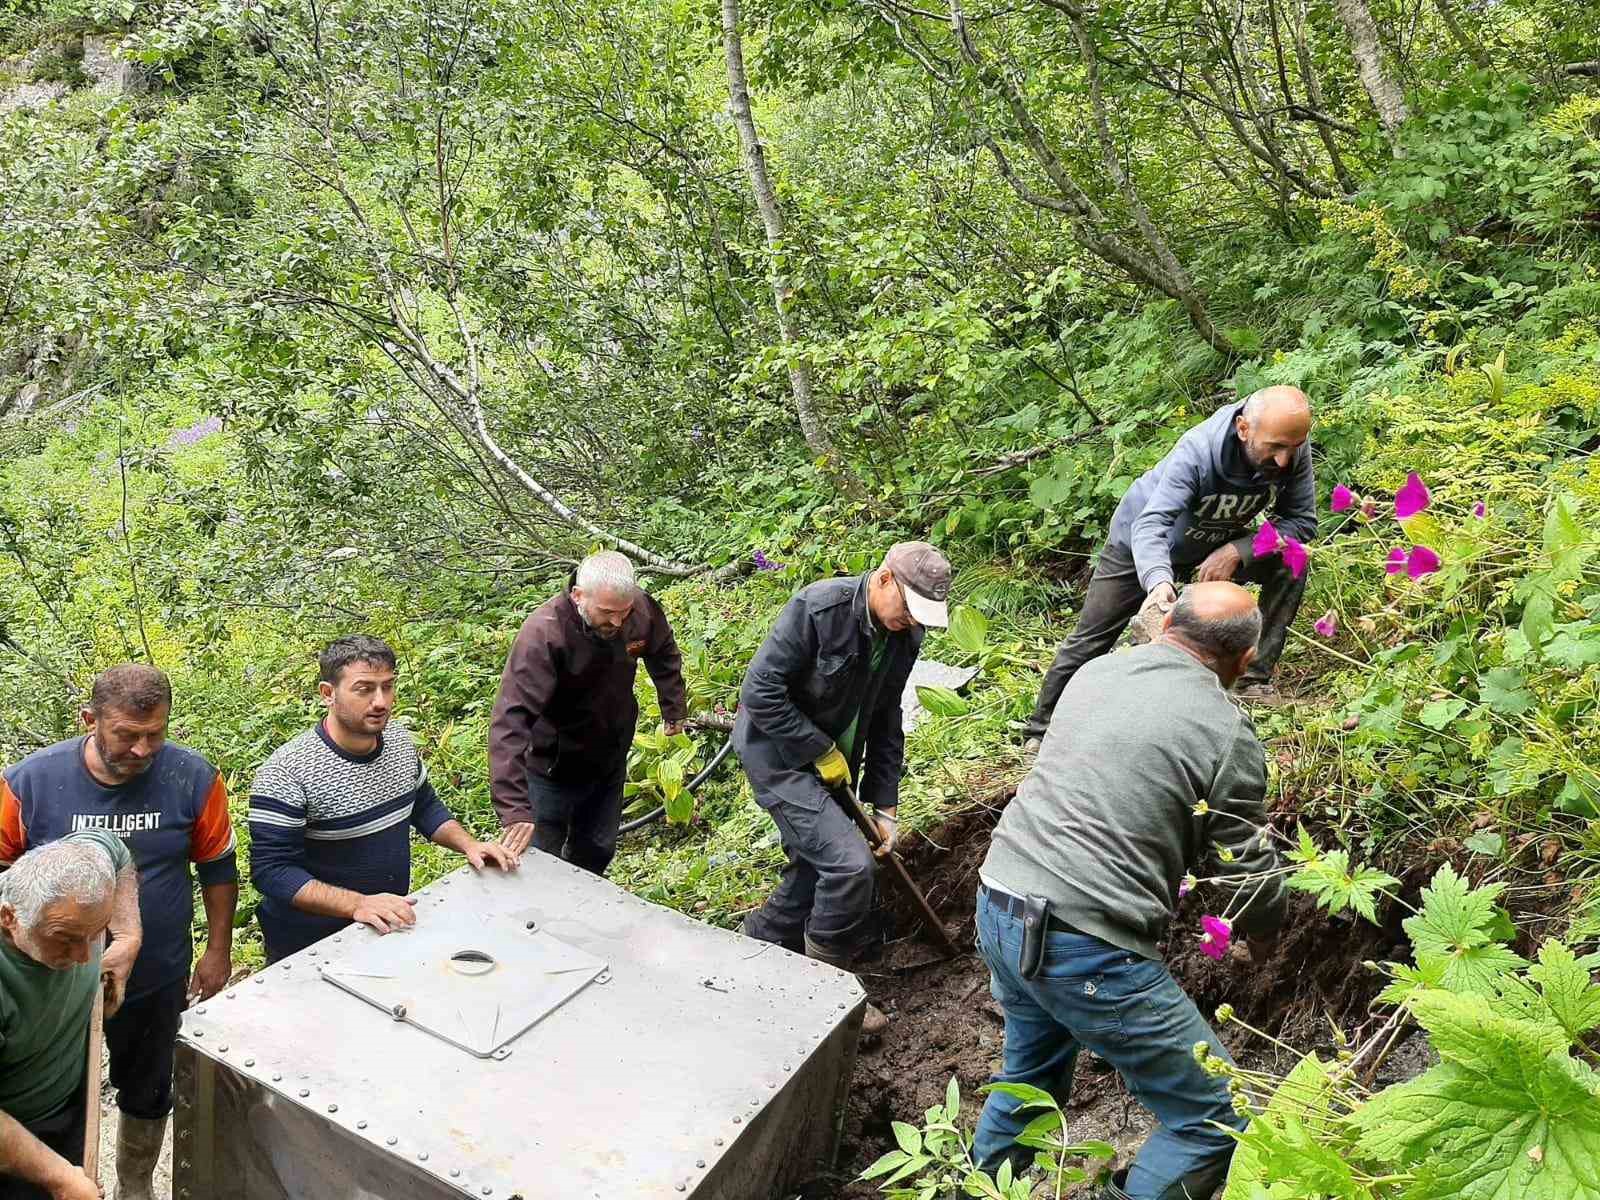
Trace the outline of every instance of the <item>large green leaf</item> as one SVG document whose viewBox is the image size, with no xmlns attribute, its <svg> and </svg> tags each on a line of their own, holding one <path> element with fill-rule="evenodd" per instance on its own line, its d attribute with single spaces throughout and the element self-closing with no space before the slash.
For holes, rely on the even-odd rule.
<svg viewBox="0 0 1600 1200">
<path fill-rule="evenodd" d="M 1222 1200 L 1288 1200 L 1308 1193 L 1297 1189 L 1283 1177 L 1292 1174 L 1308 1189 L 1314 1185 L 1319 1195 L 1354 1196 L 1352 1173 L 1329 1146 L 1319 1144 L 1314 1132 L 1330 1125 L 1333 1085 L 1327 1066 L 1313 1053 L 1301 1059 L 1280 1084 L 1263 1111 L 1252 1118 L 1233 1155 Z"/>
<path fill-rule="evenodd" d="M 923 708 L 936 717 L 957 717 L 965 714 L 969 707 L 966 701 L 950 688 L 937 685 L 917 685 L 916 692 L 918 699 Z"/>
<path fill-rule="evenodd" d="M 981 654 L 985 647 L 988 625 L 987 618 L 979 610 L 963 604 L 954 609 L 950 615 L 949 634 L 959 647 L 968 654 Z"/>
<path fill-rule="evenodd" d="M 1410 1006 L 1444 1061 L 1420 1077 L 1378 1094 L 1349 1118 L 1360 1154 L 1416 1173 L 1401 1195 L 1407 1200 L 1600 1200 L 1600 1096 L 1596 1096 L 1594 1074 L 1570 1057 L 1567 1038 L 1557 1025 L 1502 1016 L 1482 997 L 1434 992 L 1415 996 Z"/>
<path fill-rule="evenodd" d="M 1440 868 L 1429 887 L 1423 889 L 1420 913 L 1403 921 L 1404 929 L 1413 942 L 1419 967 L 1438 966 L 1441 970 L 1440 984 L 1448 989 L 1486 994 L 1492 992 L 1499 977 L 1521 966 L 1525 960 L 1497 942 L 1494 936 L 1500 913 L 1496 902 L 1503 885 L 1469 888 L 1448 863 Z"/>
</svg>

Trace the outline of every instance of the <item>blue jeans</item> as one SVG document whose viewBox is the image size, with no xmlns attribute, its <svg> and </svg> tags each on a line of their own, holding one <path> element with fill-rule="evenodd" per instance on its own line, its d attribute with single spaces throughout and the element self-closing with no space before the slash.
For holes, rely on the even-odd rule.
<svg viewBox="0 0 1600 1200">
<path fill-rule="evenodd" d="M 993 901 L 987 888 L 980 887 L 976 916 L 979 948 L 991 971 L 991 993 L 1004 1009 L 1004 1068 L 992 1081 L 1028 1083 L 1066 1101 L 1079 1048 L 1085 1046 L 1117 1069 L 1133 1095 L 1155 1114 L 1161 1126 L 1143 1144 L 1121 1186 L 1133 1200 L 1205 1200 L 1224 1177 L 1235 1142 L 1219 1125 L 1242 1130 L 1246 1121 L 1233 1111 L 1225 1080 L 1206 1075 L 1192 1056 L 1195 1043 L 1205 1040 L 1217 1057 L 1229 1058 L 1213 1030 L 1162 964 L 1086 935 L 1049 932 L 1039 974 L 1027 981 L 1016 973 L 1024 924 Z M 993 1171 L 1008 1156 L 1016 1169 L 1031 1164 L 1034 1152 L 1015 1145 L 1014 1138 L 1039 1111 L 1018 1112 L 1018 1101 L 994 1092 L 988 1096 L 975 1133 L 974 1155 L 982 1169 Z"/>
</svg>

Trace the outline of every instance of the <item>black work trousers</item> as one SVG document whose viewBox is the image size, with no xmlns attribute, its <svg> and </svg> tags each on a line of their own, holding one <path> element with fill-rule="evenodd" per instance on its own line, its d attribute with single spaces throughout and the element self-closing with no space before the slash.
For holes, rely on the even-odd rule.
<svg viewBox="0 0 1600 1200">
<path fill-rule="evenodd" d="M 534 775 L 529 776 L 529 797 L 534 816 L 533 847 L 562 859 L 592 873 L 603 876 L 615 855 L 623 803 L 626 760 L 612 771 L 587 782 L 556 781 Z"/>
<path fill-rule="evenodd" d="M 803 953 L 806 937 L 828 956 L 845 960 L 861 950 L 869 937 L 875 886 L 875 858 L 852 819 L 809 770 L 801 770 L 814 790 L 815 804 L 803 805 L 792 801 L 758 794 L 757 798 L 776 824 L 788 862 L 778 884 L 761 908 L 745 917 L 744 930 L 749 936 Z"/>
<path fill-rule="evenodd" d="M 24 1128 L 45 1145 L 74 1165 L 82 1165 L 85 1147 L 86 1109 L 86 1094 L 87 1084 L 86 1079 L 65 1106 L 53 1115 L 35 1122 L 24 1123 Z M 50 1193 L 41 1187 L 16 1177 L 0 1173 L 0 1200 L 50 1200 Z"/>
<path fill-rule="evenodd" d="M 110 1079 L 117 1091 L 119 1110 L 138 1119 L 155 1120 L 168 1116 L 172 1110 L 175 1042 L 187 1000 L 187 975 L 124 1003 L 115 1014 L 104 1021 L 104 1035 L 110 1063 Z"/>
<path fill-rule="evenodd" d="M 1129 550 L 1108 545 L 1103 547 L 1084 599 L 1077 627 L 1061 645 L 1044 679 L 1034 712 L 1024 726 L 1024 738 L 1043 737 L 1060 695 L 1078 669 L 1091 659 L 1109 652 L 1146 599 Z M 1307 576 L 1296 579 L 1276 556 L 1245 564 L 1234 576 L 1235 582 L 1261 584 L 1259 606 L 1264 620 L 1255 660 L 1241 681 L 1245 685 L 1267 681 L 1281 655 L 1288 631 L 1303 599 Z M 1177 567 L 1182 583 L 1192 576 L 1195 566 Z"/>
</svg>

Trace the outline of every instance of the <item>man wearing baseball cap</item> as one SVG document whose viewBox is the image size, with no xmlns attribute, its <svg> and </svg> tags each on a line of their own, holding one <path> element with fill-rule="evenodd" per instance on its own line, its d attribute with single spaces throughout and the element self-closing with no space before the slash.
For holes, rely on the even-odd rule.
<svg viewBox="0 0 1600 1200">
<path fill-rule="evenodd" d="M 873 811 L 883 842 L 877 854 L 886 855 L 896 842 L 898 786 L 904 749 L 900 699 L 927 627 L 948 625 L 949 561 L 928 542 L 895 544 L 878 567 L 861 577 L 824 580 L 805 587 L 790 600 L 744 676 L 733 740 L 758 802 L 775 821 L 788 861 L 782 879 L 763 907 L 745 917 L 744 933 L 843 968 L 867 942 L 874 890 L 874 855 L 830 791 L 859 780 L 859 800 Z M 882 1013 L 870 1005 L 862 1032 L 880 1032 L 887 1022 Z"/>
</svg>

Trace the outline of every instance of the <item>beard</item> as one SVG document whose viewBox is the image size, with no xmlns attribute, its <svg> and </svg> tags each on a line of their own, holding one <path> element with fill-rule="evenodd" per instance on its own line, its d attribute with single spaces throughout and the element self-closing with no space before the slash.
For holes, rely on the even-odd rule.
<svg viewBox="0 0 1600 1200">
<path fill-rule="evenodd" d="M 102 734 L 97 731 L 93 735 L 96 751 L 102 765 L 109 774 L 121 780 L 127 780 L 138 776 L 148 769 L 153 757 L 141 759 L 131 755 L 116 756 L 112 754 Z"/>
</svg>

